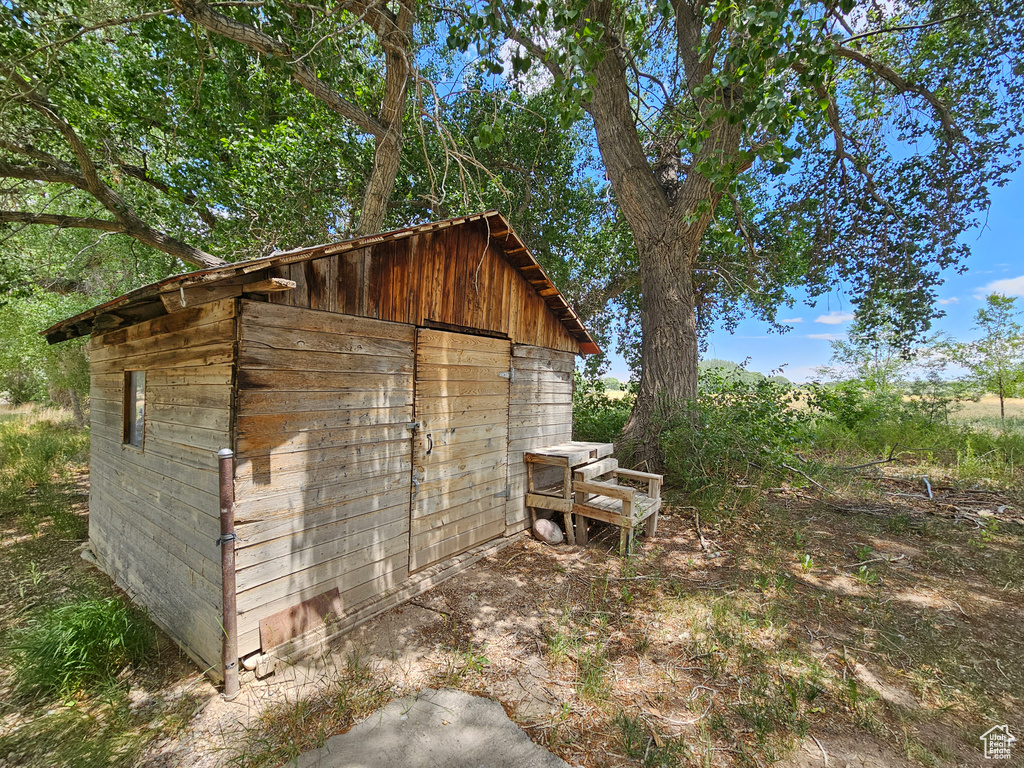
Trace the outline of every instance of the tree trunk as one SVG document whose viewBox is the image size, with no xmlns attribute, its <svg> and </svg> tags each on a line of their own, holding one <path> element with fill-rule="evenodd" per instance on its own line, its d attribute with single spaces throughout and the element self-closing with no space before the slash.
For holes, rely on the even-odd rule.
<svg viewBox="0 0 1024 768">
<path fill-rule="evenodd" d="M 81 397 L 78 391 L 72 386 L 68 391 L 73 415 L 74 423 L 77 428 L 83 428 L 86 423 L 85 416 L 81 401 Z"/>
<path fill-rule="evenodd" d="M 585 14 L 605 26 L 602 55 L 595 65 L 589 101 L 583 104 L 593 119 L 598 145 L 618 206 L 631 228 L 637 248 L 641 275 L 642 372 L 638 397 L 621 439 L 637 462 L 646 462 L 652 470 L 661 464 L 658 436 L 661 424 L 683 414 L 687 401 L 696 397 L 699 344 L 697 336 L 694 267 L 701 242 L 724 189 L 696 170 L 707 162 L 739 174 L 746 166 L 735 162 L 742 130 L 740 123 L 721 116 L 710 125 L 706 137 L 680 176 L 681 164 L 669 173 L 657 172 L 640 136 L 627 75 L 631 68 L 623 55 L 624 48 L 613 32 L 613 4 L 608 0 L 595 0 Z M 729 103 L 738 95 L 730 92 Z"/>
<path fill-rule="evenodd" d="M 696 396 L 699 348 L 696 320 L 696 300 L 692 269 L 703 230 L 698 233 L 689 228 L 680 232 L 668 222 L 664 237 L 652 243 L 637 243 L 641 267 L 642 303 L 641 308 L 642 350 L 642 369 L 637 399 L 623 432 L 623 441 L 636 462 L 645 462 L 652 470 L 663 463 L 657 438 L 665 422 L 682 415 L 687 402 Z"/>
<path fill-rule="evenodd" d="M 360 215 L 355 232 L 356 236 L 375 234 L 382 230 L 400 164 L 403 146 L 403 120 L 407 99 L 410 70 L 410 51 L 413 13 L 409 3 L 399 3 L 393 26 L 378 31 L 385 53 L 385 85 L 379 120 L 386 126 L 386 131 L 376 139 L 373 167 L 368 182 Z"/>
</svg>

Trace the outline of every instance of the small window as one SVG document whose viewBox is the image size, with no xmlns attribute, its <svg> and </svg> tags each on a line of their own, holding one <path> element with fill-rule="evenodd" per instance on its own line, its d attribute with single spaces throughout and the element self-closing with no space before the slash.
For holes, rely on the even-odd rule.
<svg viewBox="0 0 1024 768">
<path fill-rule="evenodd" d="M 145 404 L 145 371 L 125 371 L 124 392 L 124 431 L 123 442 L 139 448 L 143 446 Z"/>
</svg>

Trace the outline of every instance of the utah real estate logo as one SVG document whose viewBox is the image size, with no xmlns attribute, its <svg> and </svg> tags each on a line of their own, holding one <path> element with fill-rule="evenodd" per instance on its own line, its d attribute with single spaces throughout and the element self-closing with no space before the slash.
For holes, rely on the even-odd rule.
<svg viewBox="0 0 1024 768">
<path fill-rule="evenodd" d="M 1006 760 L 1011 759 L 1011 747 L 1017 740 L 1010 732 L 1008 725 L 999 725 L 991 728 L 980 737 L 984 745 L 984 755 L 985 759 Z"/>
</svg>

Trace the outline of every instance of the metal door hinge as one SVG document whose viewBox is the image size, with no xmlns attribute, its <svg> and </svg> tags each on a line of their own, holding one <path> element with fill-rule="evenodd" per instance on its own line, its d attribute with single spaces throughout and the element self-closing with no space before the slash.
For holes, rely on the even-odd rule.
<svg viewBox="0 0 1024 768">
<path fill-rule="evenodd" d="M 514 370 L 509 370 L 509 371 L 497 373 L 499 377 L 506 378 L 511 382 L 515 382 Z"/>
<path fill-rule="evenodd" d="M 507 499 L 510 498 L 510 490 L 508 486 L 504 490 L 493 494 L 493 497 L 498 498 L 503 498 Z"/>
<path fill-rule="evenodd" d="M 422 427 L 422 423 L 418 421 L 410 422 L 406 423 L 406 429 L 414 431 Z"/>
</svg>

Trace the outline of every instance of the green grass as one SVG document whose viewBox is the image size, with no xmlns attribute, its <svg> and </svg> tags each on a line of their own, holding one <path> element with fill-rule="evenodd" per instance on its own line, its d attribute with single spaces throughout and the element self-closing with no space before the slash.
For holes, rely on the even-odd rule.
<svg viewBox="0 0 1024 768">
<path fill-rule="evenodd" d="M 0 754 L 12 761 L 7 764 L 36 768 L 132 768 L 137 765 L 145 749 L 157 739 L 172 736 L 180 732 L 200 707 L 196 696 L 188 695 L 166 700 L 158 696 L 150 707 L 132 707 L 128 696 L 121 689 L 85 706 L 75 702 L 46 709 L 27 719 L 18 727 L 0 733 Z"/>
<path fill-rule="evenodd" d="M 17 522 L 34 534 L 40 523 L 48 519 L 54 521 L 65 534 L 83 535 L 82 523 L 73 523 L 68 517 L 68 491 L 76 468 L 86 461 L 89 434 L 53 412 L 38 415 L 17 414 L 17 418 L 0 422 L 0 520 L 9 524 Z"/>
<path fill-rule="evenodd" d="M 15 692 L 29 698 L 56 696 L 69 697 L 84 691 L 96 691 L 112 683 L 125 666 L 141 664 L 153 657 L 157 647 L 157 632 L 144 612 L 116 597 L 86 596 L 59 605 L 40 608 L 24 624 L 10 632 L 5 644 L 5 660 L 12 670 Z"/>
</svg>

